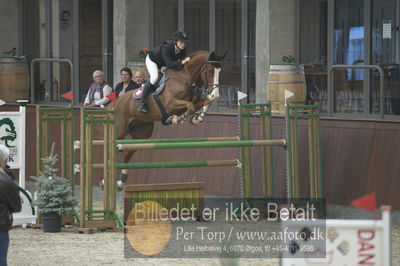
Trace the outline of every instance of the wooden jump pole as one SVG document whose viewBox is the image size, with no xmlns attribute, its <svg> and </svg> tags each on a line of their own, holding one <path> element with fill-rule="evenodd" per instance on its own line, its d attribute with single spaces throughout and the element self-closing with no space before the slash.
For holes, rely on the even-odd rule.
<svg viewBox="0 0 400 266">
<path fill-rule="evenodd" d="M 312 174 L 310 178 L 312 195 L 322 195 L 322 183 L 320 174 L 321 170 L 319 166 L 319 117 L 308 115 L 309 107 L 288 107 L 286 128 L 287 134 L 287 139 L 272 140 L 271 115 L 270 105 L 266 104 L 259 105 L 249 105 L 241 109 L 240 118 L 241 140 L 236 137 L 197 138 L 175 139 L 137 140 L 115 140 L 115 114 L 111 110 L 103 111 L 113 115 L 114 117 L 108 117 L 102 120 L 98 118 L 107 117 L 104 113 L 92 111 L 84 111 L 93 114 L 88 118 L 82 119 L 83 124 L 102 121 L 108 125 L 103 130 L 107 140 L 92 140 L 91 133 L 87 132 L 81 136 L 90 138 L 82 142 L 83 150 L 89 146 L 103 145 L 106 153 L 104 157 L 105 165 L 93 164 L 87 154 L 81 154 L 82 159 L 86 157 L 85 165 L 89 169 L 103 169 L 105 178 L 105 184 L 108 188 L 105 192 L 105 196 L 116 190 L 116 169 L 136 169 L 190 167 L 225 166 L 240 166 L 239 160 L 186 161 L 169 162 L 129 163 L 116 163 L 116 146 L 121 150 L 177 149 L 210 148 L 223 148 L 240 147 L 242 152 L 242 189 L 244 198 L 252 198 L 252 164 L 250 147 L 258 146 L 263 147 L 263 168 L 264 182 L 263 187 L 265 197 L 273 197 L 273 185 L 272 146 L 287 147 L 288 161 L 288 182 L 289 190 L 287 195 L 291 198 L 299 198 L 300 190 L 298 170 L 298 163 L 297 118 L 314 118 L 310 135 L 312 145 L 310 149 L 310 170 Z M 258 116 L 262 118 L 262 140 L 250 140 L 251 117 Z M 111 198 L 105 198 L 104 211 L 90 211 L 85 215 L 91 215 L 101 213 L 114 215 L 115 209 L 115 201 Z M 91 202 L 86 196 L 85 201 Z M 87 184 L 84 189 L 89 189 Z"/>
<path fill-rule="evenodd" d="M 309 159 L 309 168 L 310 198 L 315 199 L 323 197 L 323 193 L 321 169 L 319 131 L 320 131 L 319 118 L 319 107 L 310 105 L 311 106 L 287 106 L 287 135 L 288 143 L 287 147 L 288 153 L 288 176 L 287 180 L 288 184 L 288 197 L 295 199 L 304 196 L 300 194 L 301 190 L 300 182 L 298 156 L 298 119 L 308 119 Z"/>
<path fill-rule="evenodd" d="M 247 141 L 251 139 L 252 130 L 251 121 L 253 119 L 261 119 L 261 135 L 264 143 L 276 143 L 273 145 L 261 145 L 262 152 L 262 156 L 261 163 L 262 161 L 263 191 L 264 197 L 267 198 L 273 197 L 274 193 L 274 182 L 272 152 L 272 146 L 281 146 L 286 147 L 286 140 L 277 140 L 272 140 L 272 131 L 271 108 L 271 104 L 247 104 L 245 105 L 240 105 L 239 118 L 239 125 L 241 140 L 243 141 Z M 244 198 L 251 198 L 253 195 L 252 191 L 253 179 L 252 173 L 253 171 L 251 148 L 247 146 L 241 148 L 242 169 L 241 176 L 241 193 Z M 277 144 L 283 144 L 284 141 L 285 145 L 274 145 Z"/>
<path fill-rule="evenodd" d="M 37 105 L 36 108 L 36 118 L 37 140 L 37 171 L 43 171 L 43 163 L 41 159 L 48 156 L 50 153 L 49 147 L 52 145 L 48 142 L 50 134 L 49 129 L 49 123 L 52 121 L 58 123 L 60 130 L 59 129 L 60 143 L 60 152 L 58 153 L 60 165 L 60 176 L 68 180 L 74 190 L 75 183 L 74 178 L 74 160 L 73 145 L 74 123 L 74 113 L 72 107 L 45 107 Z M 74 219 L 71 214 L 63 217 L 62 223 L 73 223 Z M 81 220 L 78 214 L 74 209 L 73 215 L 78 222 Z M 53 135 L 58 134 L 55 131 Z"/>
<path fill-rule="evenodd" d="M 126 144 L 147 143 L 164 143 L 185 142 L 195 142 L 216 141 L 236 141 L 240 140 L 240 138 L 236 136 L 237 137 L 219 137 L 197 138 L 189 138 L 167 139 L 143 139 L 121 140 L 116 140 L 117 145 L 118 144 Z M 104 142 L 103 140 L 93 140 L 92 143 L 95 146 L 102 146 Z"/>
<path fill-rule="evenodd" d="M 245 147 L 241 147 L 242 172 L 241 181 L 241 194 L 243 198 L 248 198 L 252 197 L 252 183 L 253 185 L 252 176 L 252 168 L 251 151 L 249 147 L 243 146 Z M 250 140 L 251 117 L 252 113 L 248 108 L 252 106 L 244 105 L 240 105 L 239 122 L 239 127 L 240 132 L 241 140 L 245 141 Z"/>
<path fill-rule="evenodd" d="M 115 112 L 112 110 L 88 110 L 81 107 L 81 167 L 81 218 L 81 227 L 98 227 L 102 228 L 107 227 L 123 227 L 123 223 L 116 212 L 116 168 L 115 164 L 116 160 L 115 138 L 116 134 L 115 120 Z M 103 210 L 93 210 L 93 184 L 92 169 L 103 169 L 104 188 L 103 195 Z M 93 124 L 99 124 L 103 127 L 104 137 L 102 141 L 103 149 L 103 165 L 93 163 L 92 158 L 93 136 Z"/>
<path fill-rule="evenodd" d="M 272 146 L 262 146 L 261 148 L 263 152 L 263 157 L 264 189 L 264 198 L 270 198 L 274 197 L 274 174 L 273 163 Z M 268 139 L 272 139 L 272 123 L 271 108 L 271 104 L 263 106 L 260 114 L 262 122 L 262 133 L 263 139 L 267 140 Z"/>
<path fill-rule="evenodd" d="M 72 186 L 74 186 L 73 169 L 73 163 L 74 159 L 73 152 L 73 109 L 70 107 L 60 108 L 62 107 L 43 107 L 38 105 L 36 108 L 36 117 L 37 139 L 37 167 L 38 171 L 43 171 L 43 164 L 41 159 L 49 155 L 50 151 L 49 149 L 51 145 L 48 143 L 49 135 L 49 121 L 57 121 L 60 125 L 61 151 L 59 155 L 60 165 L 60 176 L 66 178 Z"/>
<path fill-rule="evenodd" d="M 321 158 L 320 135 L 320 117 L 318 108 L 314 108 L 310 110 L 310 115 L 312 115 L 309 120 L 309 158 L 310 180 L 310 194 L 312 198 L 317 199 L 323 197 L 323 184 L 321 174 L 322 170 L 321 169 Z"/>
<path fill-rule="evenodd" d="M 135 163 L 117 163 L 117 169 L 139 169 L 160 168 L 172 168 L 195 167 L 200 167 L 223 166 L 240 166 L 240 161 L 236 159 L 232 160 L 220 160 L 198 161 L 189 161 L 167 162 L 157 162 Z"/>
<path fill-rule="evenodd" d="M 288 106 L 286 121 L 286 140 L 285 144 L 287 156 L 287 176 L 288 198 L 299 198 L 301 190 L 299 171 L 298 119 L 307 119 L 309 124 L 309 153 L 310 175 L 309 179 L 310 185 L 310 197 L 316 199 L 322 197 L 322 185 L 319 136 L 320 127 L 319 124 L 319 107 L 315 106 Z M 271 110 L 269 104 L 250 104 L 240 106 L 240 132 L 241 140 L 250 140 L 252 131 L 251 128 L 251 117 L 261 118 L 262 130 L 262 135 L 264 140 L 272 140 L 272 134 Z M 262 146 L 263 158 L 262 157 L 263 166 L 262 173 L 264 178 L 263 189 L 265 198 L 273 197 L 274 183 L 274 176 L 272 156 L 272 145 Z M 253 183 L 252 176 L 252 165 L 251 152 L 249 146 L 241 146 L 242 170 L 242 183 L 241 181 L 242 196 L 248 199 L 252 197 L 252 187 Z"/>
<path fill-rule="evenodd" d="M 230 141 L 224 141 L 202 142 L 187 142 L 165 143 L 151 143 L 129 144 L 118 144 L 117 147 L 120 150 L 146 150 L 169 149 L 174 149 L 211 148 L 218 148 L 241 147 L 269 146 L 286 146 L 286 140 L 282 139 L 278 140 L 252 140 Z"/>
</svg>

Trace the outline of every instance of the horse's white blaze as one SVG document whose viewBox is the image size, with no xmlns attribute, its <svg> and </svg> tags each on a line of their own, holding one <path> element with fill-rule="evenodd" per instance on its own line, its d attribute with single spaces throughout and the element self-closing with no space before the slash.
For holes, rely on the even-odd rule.
<svg viewBox="0 0 400 266">
<path fill-rule="evenodd" d="M 211 101 L 213 101 L 219 98 L 219 74 L 221 70 L 220 68 L 215 68 L 214 71 L 214 78 L 213 85 L 215 87 L 207 98 Z"/>
<path fill-rule="evenodd" d="M 122 169 L 121 173 L 122 171 L 122 174 L 126 175 L 124 174 L 128 174 L 128 170 L 126 169 Z"/>
</svg>

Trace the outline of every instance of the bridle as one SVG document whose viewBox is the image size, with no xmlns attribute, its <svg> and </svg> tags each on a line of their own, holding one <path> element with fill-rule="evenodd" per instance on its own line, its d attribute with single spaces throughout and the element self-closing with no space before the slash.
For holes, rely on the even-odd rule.
<svg viewBox="0 0 400 266">
<path fill-rule="evenodd" d="M 189 71 L 186 64 L 184 66 L 185 71 L 187 78 L 187 80 L 185 80 L 175 77 L 171 74 L 170 77 L 176 80 L 178 80 L 182 82 L 193 89 L 193 91 L 203 97 L 207 97 L 210 92 L 215 89 L 219 88 L 219 84 L 214 83 L 214 79 L 212 82 L 209 82 L 208 77 L 207 65 L 211 64 L 212 65 L 216 64 L 220 64 L 220 61 L 216 61 L 206 60 L 202 65 L 200 68 L 200 79 L 202 79 L 202 75 L 205 71 L 205 83 L 203 79 L 201 82 L 203 84 L 199 84 L 195 82 L 194 83 L 192 76 Z M 211 86 L 213 86 L 212 87 L 211 91 L 207 89 Z"/>
</svg>

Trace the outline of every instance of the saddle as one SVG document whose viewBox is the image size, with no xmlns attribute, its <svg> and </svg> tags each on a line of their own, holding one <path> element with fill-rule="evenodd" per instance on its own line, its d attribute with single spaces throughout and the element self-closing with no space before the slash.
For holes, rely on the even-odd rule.
<svg viewBox="0 0 400 266">
<path fill-rule="evenodd" d="M 161 75 L 159 75 L 160 77 L 156 83 L 155 85 L 156 89 L 155 90 L 151 95 L 157 95 L 161 93 L 165 87 L 166 82 L 171 78 L 166 78 L 164 73 Z M 135 99 L 141 99 L 143 88 L 144 83 L 143 85 L 139 88 L 134 90 L 132 96 Z"/>
</svg>

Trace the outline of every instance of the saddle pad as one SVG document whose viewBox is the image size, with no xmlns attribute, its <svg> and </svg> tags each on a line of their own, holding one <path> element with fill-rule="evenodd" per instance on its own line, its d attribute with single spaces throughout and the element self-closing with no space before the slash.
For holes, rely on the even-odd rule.
<svg viewBox="0 0 400 266">
<path fill-rule="evenodd" d="M 165 76 L 164 74 L 157 85 L 157 89 L 151 94 L 153 95 L 160 94 L 163 90 L 165 86 L 166 80 Z M 135 99 L 140 99 L 142 95 L 143 89 L 144 84 L 141 84 L 143 85 L 139 88 L 134 90 L 133 91 L 132 97 Z"/>
</svg>

